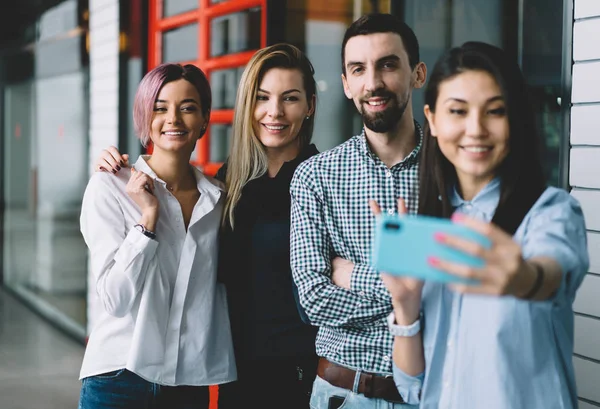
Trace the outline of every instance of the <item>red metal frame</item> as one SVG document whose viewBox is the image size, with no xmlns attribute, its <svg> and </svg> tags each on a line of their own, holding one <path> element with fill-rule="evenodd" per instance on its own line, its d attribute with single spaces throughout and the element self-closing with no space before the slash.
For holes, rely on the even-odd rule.
<svg viewBox="0 0 600 409">
<path fill-rule="evenodd" d="M 241 11 L 255 7 L 261 7 L 261 47 L 265 47 L 267 42 L 267 0 L 229 0 L 225 2 L 211 5 L 209 0 L 199 0 L 198 9 L 189 11 L 178 15 L 162 18 L 163 12 L 163 0 L 149 0 L 148 33 L 148 70 L 152 69 L 162 62 L 162 36 L 163 32 L 195 22 L 199 23 L 198 59 L 195 61 L 179 62 L 195 64 L 205 72 L 209 79 L 212 71 L 237 67 L 245 65 L 249 60 L 256 50 L 212 58 L 210 56 L 210 22 L 213 18 Z M 222 164 L 210 162 L 209 154 L 210 148 L 210 127 L 209 130 L 198 143 L 196 151 L 198 157 L 191 159 L 193 164 L 201 167 L 206 174 L 214 175 Z M 233 110 L 214 110 L 211 114 L 211 123 L 230 124 L 233 120 Z M 210 409 L 217 409 L 218 388 L 213 386 L 210 390 Z M 152 146 L 148 146 L 148 152 L 152 153 Z"/>
<path fill-rule="evenodd" d="M 210 22 L 214 18 L 256 7 L 261 7 L 261 47 L 265 47 L 267 43 L 267 0 L 230 0 L 212 5 L 209 0 L 198 0 L 199 8 L 178 15 L 162 18 L 163 12 L 163 0 L 149 0 L 148 69 L 151 70 L 162 62 L 162 34 L 166 31 L 196 22 L 199 24 L 198 58 L 196 61 L 180 62 L 195 64 L 205 72 L 209 79 L 212 71 L 237 67 L 245 65 L 249 60 L 256 50 L 251 50 L 245 52 L 210 58 Z M 210 162 L 210 128 L 203 138 L 198 141 L 197 151 L 197 157 L 192 159 L 193 164 L 201 167 L 208 174 L 214 174 L 221 164 Z M 211 114 L 211 124 L 230 124 L 233 120 L 233 110 L 214 110 Z"/>
</svg>

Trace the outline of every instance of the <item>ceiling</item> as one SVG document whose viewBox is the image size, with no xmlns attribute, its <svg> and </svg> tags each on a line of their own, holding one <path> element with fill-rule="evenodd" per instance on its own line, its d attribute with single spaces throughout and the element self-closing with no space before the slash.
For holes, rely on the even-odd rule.
<svg viewBox="0 0 600 409">
<path fill-rule="evenodd" d="M 34 22 L 43 12 L 56 5 L 64 0 L 19 0 L 15 1 L 5 0 L 0 0 L 0 4 L 3 6 L 0 10 L 0 49 L 11 47 L 18 45 L 23 37 L 24 30 Z M 27 39 L 30 41 L 33 39 Z"/>
</svg>

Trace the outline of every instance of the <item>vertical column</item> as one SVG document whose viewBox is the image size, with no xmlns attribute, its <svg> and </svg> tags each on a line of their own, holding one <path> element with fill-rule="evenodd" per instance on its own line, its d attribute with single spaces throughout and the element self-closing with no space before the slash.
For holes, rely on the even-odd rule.
<svg viewBox="0 0 600 409">
<path fill-rule="evenodd" d="M 120 44 L 119 21 L 119 0 L 89 0 L 90 22 L 89 34 L 90 74 L 90 89 L 89 166 L 90 173 L 94 171 L 92 166 L 100 151 L 110 145 L 117 145 L 119 133 L 119 48 Z M 90 269 L 88 264 L 87 330 L 89 334 L 90 329 L 94 326 L 97 313 L 101 307 L 97 298 L 95 284 L 91 279 Z"/>
</svg>

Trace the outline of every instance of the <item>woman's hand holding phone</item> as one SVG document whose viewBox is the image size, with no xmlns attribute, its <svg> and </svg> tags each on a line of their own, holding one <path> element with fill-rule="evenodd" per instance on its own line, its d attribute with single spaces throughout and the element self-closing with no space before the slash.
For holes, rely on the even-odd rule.
<svg viewBox="0 0 600 409">
<path fill-rule="evenodd" d="M 494 295 L 511 295 L 519 297 L 526 293 L 532 286 L 535 279 L 535 269 L 523 259 L 521 248 L 511 236 L 493 224 L 474 219 L 455 212 L 452 221 L 462 224 L 487 237 L 491 243 L 490 247 L 486 248 L 477 243 L 457 237 L 441 234 L 436 235 L 436 240 L 447 246 L 484 260 L 485 264 L 482 268 L 475 268 L 435 258 L 430 258 L 430 264 L 437 269 L 459 277 L 478 280 L 479 285 L 472 285 L 457 283 L 449 284 L 454 290 L 464 293 L 470 293 Z"/>
<path fill-rule="evenodd" d="M 382 280 L 390 293 L 396 318 L 397 325 L 411 325 L 419 318 L 421 305 L 421 295 L 424 281 L 408 276 L 401 276 L 393 275 L 382 272 L 381 275 Z M 373 200 L 368 202 L 371 210 L 375 216 L 379 216 L 381 212 L 379 205 Z M 407 210 L 403 199 L 398 198 L 398 214 L 406 214 Z"/>
</svg>

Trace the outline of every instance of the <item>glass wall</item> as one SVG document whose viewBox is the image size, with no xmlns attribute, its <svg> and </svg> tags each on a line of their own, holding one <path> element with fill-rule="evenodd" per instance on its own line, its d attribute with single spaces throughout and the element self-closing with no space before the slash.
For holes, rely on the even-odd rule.
<svg viewBox="0 0 600 409">
<path fill-rule="evenodd" d="M 561 97 L 562 71 L 563 0 L 340 0 L 325 2 L 314 0 L 307 0 L 289 5 L 282 20 L 285 24 L 285 40 L 300 46 L 304 49 L 315 67 L 319 98 L 314 137 L 314 141 L 321 150 L 333 147 L 360 131 L 361 122 L 353 104 L 344 97 L 340 76 L 341 72 L 340 49 L 344 33 L 349 24 L 361 15 L 373 11 L 390 12 L 399 16 L 415 31 L 420 43 L 421 58 L 431 70 L 438 57 L 447 49 L 470 40 L 483 41 L 503 48 L 520 62 L 532 94 L 540 129 L 545 140 L 549 180 L 553 184 L 559 184 L 559 148 L 563 127 L 560 103 Z M 413 92 L 413 106 L 416 119 L 423 124 L 423 89 Z"/>
<path fill-rule="evenodd" d="M 562 76 L 563 0 L 404 0 L 396 10 L 414 30 L 420 42 L 422 59 L 431 70 L 436 60 L 447 48 L 460 45 L 469 40 L 484 41 L 503 48 L 519 61 L 530 89 L 537 115 L 539 128 L 545 141 L 549 183 L 559 184 L 559 147 L 562 136 L 563 125 L 560 105 L 562 86 Z M 420 121 L 424 120 L 422 111 L 424 90 L 418 90 L 413 93 L 413 103 L 416 118 Z"/>
<path fill-rule="evenodd" d="M 314 66 L 317 85 L 318 98 L 313 141 L 321 151 L 329 149 L 341 143 L 360 132 L 362 124 L 353 102 L 347 99 L 344 93 L 341 78 L 341 45 L 345 31 L 350 24 L 361 15 L 372 12 L 390 12 L 392 2 L 398 0 L 339 0 L 331 1 L 308 0 L 301 2 L 296 2 L 285 11 L 285 40 L 298 46 L 305 51 Z"/>
<path fill-rule="evenodd" d="M 69 0 L 46 12 L 35 25 L 37 34 L 35 45 L 5 59 L 6 75 L 3 95 L 4 119 L 3 140 L 4 215 L 3 260 L 4 282 L 9 288 L 83 340 L 86 324 L 86 305 L 87 249 L 79 230 L 79 217 L 83 193 L 87 182 L 88 144 L 88 79 L 85 50 L 85 30 L 81 29 L 80 11 L 77 0 Z"/>
</svg>

